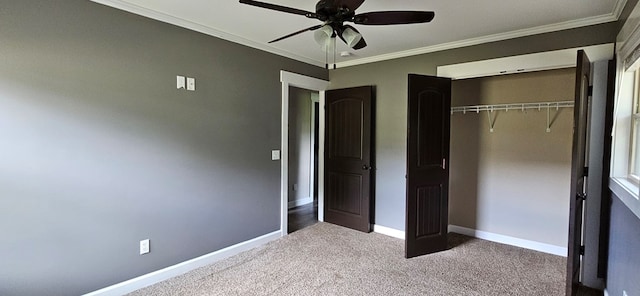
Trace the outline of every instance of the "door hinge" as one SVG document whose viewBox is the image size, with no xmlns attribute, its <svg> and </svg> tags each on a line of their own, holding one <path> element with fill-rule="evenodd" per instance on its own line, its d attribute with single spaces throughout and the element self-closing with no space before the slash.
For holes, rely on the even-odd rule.
<svg viewBox="0 0 640 296">
<path fill-rule="evenodd" d="M 581 246 L 580 246 L 579 250 L 579 254 L 581 255 L 585 255 L 585 246 L 583 245 Z"/>
<path fill-rule="evenodd" d="M 588 96 L 593 96 L 593 86 L 589 86 L 588 89 Z"/>
<path fill-rule="evenodd" d="M 587 177 L 589 173 L 589 167 L 584 167 L 583 172 L 583 177 Z"/>
<path fill-rule="evenodd" d="M 585 193 L 578 193 L 576 197 L 577 201 L 578 200 L 586 201 L 587 197 L 587 194 Z"/>
</svg>

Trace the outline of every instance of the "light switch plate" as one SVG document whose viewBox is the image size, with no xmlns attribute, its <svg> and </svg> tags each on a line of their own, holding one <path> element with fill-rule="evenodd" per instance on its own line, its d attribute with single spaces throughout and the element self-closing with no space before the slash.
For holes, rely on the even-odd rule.
<svg viewBox="0 0 640 296">
<path fill-rule="evenodd" d="M 140 255 L 146 254 L 150 252 L 150 241 L 149 239 L 145 239 L 140 241 Z"/>
<path fill-rule="evenodd" d="M 272 150 L 271 154 L 272 156 L 272 160 L 280 160 L 280 150 Z"/>
<path fill-rule="evenodd" d="M 185 77 L 183 76 L 179 76 L 178 74 L 177 79 L 177 89 L 185 89 L 186 86 L 185 81 Z"/>
<path fill-rule="evenodd" d="M 195 83 L 195 78 L 187 77 L 187 90 L 191 91 L 195 91 L 196 88 Z"/>
</svg>

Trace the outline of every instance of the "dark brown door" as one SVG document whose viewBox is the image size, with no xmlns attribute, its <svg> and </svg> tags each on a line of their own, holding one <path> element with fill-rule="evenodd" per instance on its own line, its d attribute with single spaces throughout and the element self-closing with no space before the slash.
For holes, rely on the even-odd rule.
<svg viewBox="0 0 640 296">
<path fill-rule="evenodd" d="M 324 196 L 324 209 L 325 221 L 331 223 L 366 232 L 371 232 L 372 188 L 372 102 L 373 86 L 326 91 L 325 163 Z"/>
<path fill-rule="evenodd" d="M 449 165 L 451 89 L 451 79 L 445 78 L 433 77 L 409 74 L 409 81 L 407 174 L 406 227 L 405 256 L 409 258 L 447 249 Z"/>
<path fill-rule="evenodd" d="M 586 195 L 587 168 L 585 168 L 586 158 L 587 120 L 589 103 L 590 75 L 590 62 L 585 52 L 581 49 L 578 53 L 576 72 L 574 119 L 572 159 L 570 198 L 570 212 L 567 267 L 567 278 L 566 295 L 576 295 L 580 282 L 580 265 L 581 261 L 583 212 L 584 202 Z"/>
</svg>

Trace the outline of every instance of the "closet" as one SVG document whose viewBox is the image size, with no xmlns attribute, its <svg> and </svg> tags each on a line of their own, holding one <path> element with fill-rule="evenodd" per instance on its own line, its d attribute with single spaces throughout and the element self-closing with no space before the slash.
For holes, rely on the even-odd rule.
<svg viewBox="0 0 640 296">
<path fill-rule="evenodd" d="M 455 80 L 452 87 L 450 205 L 450 224 L 459 227 L 496 234 L 566 248 L 568 234 L 570 177 L 571 161 L 575 68 L 562 69 Z"/>
</svg>

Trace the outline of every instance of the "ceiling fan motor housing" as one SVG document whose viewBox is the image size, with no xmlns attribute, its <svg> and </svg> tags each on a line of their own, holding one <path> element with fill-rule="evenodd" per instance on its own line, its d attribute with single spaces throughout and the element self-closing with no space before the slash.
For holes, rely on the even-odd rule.
<svg viewBox="0 0 640 296">
<path fill-rule="evenodd" d="M 316 17 L 320 20 L 325 22 L 342 24 L 345 21 L 352 19 L 355 14 L 355 11 L 353 11 L 348 7 L 342 4 L 341 0 L 320 0 L 316 5 Z"/>
</svg>

